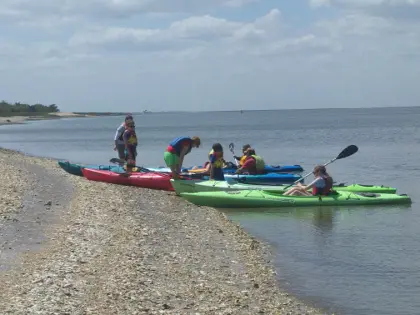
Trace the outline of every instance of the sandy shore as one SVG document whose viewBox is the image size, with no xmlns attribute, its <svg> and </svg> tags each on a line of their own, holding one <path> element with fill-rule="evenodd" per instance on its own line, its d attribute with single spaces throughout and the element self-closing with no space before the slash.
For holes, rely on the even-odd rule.
<svg viewBox="0 0 420 315">
<path fill-rule="evenodd" d="M 2 240 L 0 244 L 0 314 L 242 314 L 322 314 L 278 289 L 273 269 L 269 266 L 267 249 L 215 209 L 191 205 L 173 193 L 93 182 L 66 173 L 58 167 L 55 161 L 24 156 L 8 150 L 0 150 L 0 169 L 2 197 L 0 201 L 0 228 Z"/>
<path fill-rule="evenodd" d="M 70 112 L 59 112 L 57 113 L 51 113 L 50 112 L 48 116 L 16 116 L 4 117 L 0 117 L 0 125 L 11 124 L 22 124 L 26 122 L 24 121 L 31 120 L 40 120 L 53 119 L 66 118 L 87 117 L 87 115 L 83 115 L 77 114 Z"/>
</svg>

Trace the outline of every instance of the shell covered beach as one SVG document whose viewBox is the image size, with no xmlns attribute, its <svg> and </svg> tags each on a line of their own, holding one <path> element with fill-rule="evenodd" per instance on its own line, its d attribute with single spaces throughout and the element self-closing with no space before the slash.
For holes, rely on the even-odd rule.
<svg viewBox="0 0 420 315">
<path fill-rule="evenodd" d="M 64 173 L 54 160 L 30 157 L 8 150 L 0 150 L 1 197 L 0 202 L 0 314 L 322 314 L 323 312 L 310 307 L 280 289 L 271 265 L 269 248 L 251 237 L 215 209 L 195 206 L 178 197 L 174 193 L 94 182 Z"/>
</svg>

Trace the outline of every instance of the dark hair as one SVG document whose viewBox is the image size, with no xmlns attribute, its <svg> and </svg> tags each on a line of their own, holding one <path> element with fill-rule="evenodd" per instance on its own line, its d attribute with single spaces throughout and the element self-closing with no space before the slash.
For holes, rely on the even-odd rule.
<svg viewBox="0 0 420 315">
<path fill-rule="evenodd" d="M 219 143 L 214 143 L 212 147 L 213 151 L 216 152 L 223 152 L 223 148 L 221 144 Z"/>
<path fill-rule="evenodd" d="M 256 155 L 256 153 L 254 149 L 250 148 L 248 148 L 246 152 L 246 154 L 247 156 Z"/>
<path fill-rule="evenodd" d="M 248 149 L 252 147 L 251 146 L 250 144 L 245 144 L 244 146 L 243 144 L 242 150 L 243 152 Z"/>
<path fill-rule="evenodd" d="M 326 168 L 324 165 L 318 165 L 314 167 L 313 173 L 315 174 L 319 173 L 318 174 L 328 177 L 332 177 L 327 173 Z"/>
</svg>

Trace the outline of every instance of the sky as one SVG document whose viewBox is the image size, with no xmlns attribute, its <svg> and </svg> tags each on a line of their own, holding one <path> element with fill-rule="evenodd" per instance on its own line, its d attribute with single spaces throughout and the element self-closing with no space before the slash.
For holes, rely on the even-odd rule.
<svg viewBox="0 0 420 315">
<path fill-rule="evenodd" d="M 188 111 L 311 108 L 338 108 L 394 106 L 419 106 L 420 93 L 420 0 L 156 0 L 0 0 L 0 98 L 10 102 L 57 104 L 61 111 Z"/>
</svg>

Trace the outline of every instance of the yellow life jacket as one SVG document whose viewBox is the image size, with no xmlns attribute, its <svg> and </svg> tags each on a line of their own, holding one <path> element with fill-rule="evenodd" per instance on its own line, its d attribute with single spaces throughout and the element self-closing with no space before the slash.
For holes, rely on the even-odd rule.
<svg viewBox="0 0 420 315">
<path fill-rule="evenodd" d="M 243 166 L 245 162 L 245 161 L 247 158 L 247 156 L 245 155 L 243 155 L 240 160 L 239 162 L 240 166 Z"/>
<path fill-rule="evenodd" d="M 257 171 L 263 171 L 265 168 L 265 163 L 262 157 L 256 155 L 252 155 L 253 159 L 254 158 L 256 162 L 256 167 Z"/>
<path fill-rule="evenodd" d="M 214 164 L 214 167 L 219 168 L 223 168 L 223 154 L 222 152 Z M 210 161 L 210 156 L 215 153 L 213 149 L 209 152 L 208 156 Z"/>
<path fill-rule="evenodd" d="M 129 137 L 127 141 L 129 145 L 136 145 L 138 144 L 137 137 L 135 131 L 132 131 L 130 136 Z"/>
</svg>

